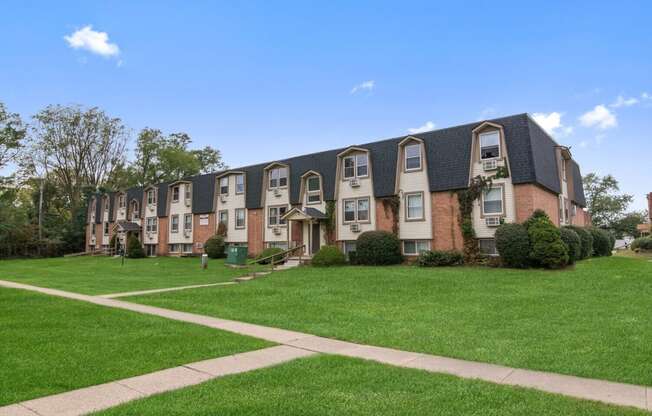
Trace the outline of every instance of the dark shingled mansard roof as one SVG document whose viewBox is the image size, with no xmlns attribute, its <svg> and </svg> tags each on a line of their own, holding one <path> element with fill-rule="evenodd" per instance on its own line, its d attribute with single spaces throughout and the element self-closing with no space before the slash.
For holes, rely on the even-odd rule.
<svg viewBox="0 0 652 416">
<path fill-rule="evenodd" d="M 571 164 L 573 185 L 573 195 L 570 195 L 572 201 L 578 205 L 586 208 L 586 201 L 584 192 L 583 187 L 582 178 L 579 166 L 574 160 L 571 160 Z"/>
<path fill-rule="evenodd" d="M 471 159 L 472 131 L 484 122 L 476 122 L 463 125 L 363 144 L 354 146 L 369 150 L 375 197 L 386 197 L 394 195 L 398 152 L 398 144 L 407 137 L 417 137 L 424 141 L 430 192 L 457 190 L 468 187 Z M 189 178 L 193 184 L 193 213 L 205 213 L 214 211 L 215 178 L 218 174 L 238 171 L 246 173 L 246 208 L 253 209 L 262 207 L 262 193 L 265 167 L 273 163 L 281 163 L 289 166 L 290 203 L 299 204 L 301 177 L 308 171 L 315 171 L 323 176 L 324 200 L 334 200 L 337 160 L 337 155 L 350 147 L 330 150 L 213 173 Z M 503 126 L 513 184 L 534 183 L 555 193 L 561 192 L 555 149 L 558 144 L 526 113 L 486 121 Z M 573 175 L 576 190 L 573 201 L 580 205 L 585 205 L 579 168 L 573 161 L 573 168 L 579 173 Z M 159 189 L 159 201 L 166 201 L 168 184 L 160 184 Z M 158 211 L 159 216 L 165 216 L 165 204 L 159 204 Z"/>
</svg>

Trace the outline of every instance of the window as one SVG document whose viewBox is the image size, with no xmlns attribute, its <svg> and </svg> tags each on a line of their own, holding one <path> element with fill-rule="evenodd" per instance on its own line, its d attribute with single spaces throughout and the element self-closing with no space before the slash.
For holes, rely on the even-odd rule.
<svg viewBox="0 0 652 416">
<path fill-rule="evenodd" d="M 184 217 L 184 231 L 191 231 L 192 229 L 192 214 L 185 214 Z"/>
<path fill-rule="evenodd" d="M 311 204 L 312 203 L 317 203 L 321 202 L 320 179 L 317 175 L 308 177 L 306 182 L 307 192 L 307 203 Z"/>
<path fill-rule="evenodd" d="M 241 208 L 237 208 L 239 209 L 235 209 L 235 220 L 236 218 L 235 228 L 239 228 L 240 229 L 245 227 L 245 209 Z"/>
<path fill-rule="evenodd" d="M 403 251 L 405 255 L 417 255 L 424 251 L 429 250 L 430 246 L 429 241 L 425 240 L 403 240 Z"/>
<path fill-rule="evenodd" d="M 90 226 L 91 230 L 91 236 L 93 236 L 93 238 L 96 234 L 96 228 L 95 224 L 93 224 Z"/>
<path fill-rule="evenodd" d="M 500 135 L 498 131 L 497 131 L 480 134 L 480 144 L 481 158 L 482 160 L 487 159 L 500 158 Z"/>
<path fill-rule="evenodd" d="M 423 192 L 416 193 L 406 194 L 406 220 L 424 220 Z"/>
<path fill-rule="evenodd" d="M 564 217 L 566 224 L 569 220 L 569 206 L 568 199 L 564 198 Z"/>
<path fill-rule="evenodd" d="M 209 215 L 206 215 L 204 214 L 199 216 L 199 225 L 201 226 L 205 226 L 209 225 Z"/>
<path fill-rule="evenodd" d="M 228 176 L 227 176 L 220 178 L 220 194 L 223 195 L 228 195 L 229 190 L 228 181 Z"/>
<path fill-rule="evenodd" d="M 173 215 L 171 218 L 171 232 L 173 233 L 177 233 L 179 230 L 179 215 Z"/>
<path fill-rule="evenodd" d="M 172 189 L 172 202 L 177 202 L 179 201 L 179 197 L 180 191 L 179 186 L 174 186 Z"/>
<path fill-rule="evenodd" d="M 236 194 L 240 194 L 244 193 L 245 188 L 244 187 L 244 176 L 243 174 L 239 174 L 235 176 L 236 192 Z"/>
<path fill-rule="evenodd" d="M 183 252 L 184 253 L 192 253 L 192 244 L 181 244 Z"/>
<path fill-rule="evenodd" d="M 283 187 L 287 186 L 287 168 L 283 167 L 275 168 L 269 171 L 269 187 L 270 189 L 279 187 Z"/>
<path fill-rule="evenodd" d="M 269 226 L 283 225 L 287 224 L 285 220 L 281 218 L 287 211 L 287 207 L 283 206 L 278 207 L 269 207 Z"/>
<path fill-rule="evenodd" d="M 562 158 L 561 163 L 561 172 L 563 181 L 567 181 L 566 172 L 566 160 Z"/>
<path fill-rule="evenodd" d="M 364 222 L 369 221 L 369 198 L 360 198 L 358 199 L 352 199 L 344 200 L 344 222 L 352 222 L 357 221 Z"/>
<path fill-rule="evenodd" d="M 368 176 L 368 157 L 366 153 L 362 153 L 354 156 L 349 156 L 344 158 L 343 161 L 344 170 L 343 175 L 344 179 L 347 179 L 355 177 L 364 177 Z"/>
<path fill-rule="evenodd" d="M 118 204 L 119 208 L 125 208 L 126 206 L 126 200 L 124 195 L 120 195 L 118 198 Z"/>
<path fill-rule="evenodd" d="M 133 201 L 132 204 L 132 220 L 137 220 L 139 217 L 139 208 L 138 203 L 137 201 Z"/>
<path fill-rule="evenodd" d="M 172 253 L 179 253 L 181 248 L 181 244 L 169 244 L 169 252 Z"/>
<path fill-rule="evenodd" d="M 483 210 L 483 214 L 487 215 L 498 214 L 503 214 L 502 187 L 494 187 L 484 192 L 483 197 L 483 202 L 482 206 Z"/>
<path fill-rule="evenodd" d="M 156 194 L 155 190 L 152 189 L 147 191 L 147 203 L 151 205 L 156 204 Z"/>
<path fill-rule="evenodd" d="M 348 258 L 349 253 L 357 251 L 356 250 L 356 241 L 345 241 L 344 244 L 344 253 Z"/>
<path fill-rule="evenodd" d="M 156 233 L 157 231 L 157 217 L 148 217 L 146 220 L 146 232 L 151 233 Z"/>
<path fill-rule="evenodd" d="M 413 144 L 409 144 L 405 146 L 405 171 L 420 170 L 421 168 L 421 146 L 418 142 Z"/>
<path fill-rule="evenodd" d="M 219 212 L 219 216 L 218 223 L 224 224 L 224 227 L 225 225 L 228 229 L 228 212 L 227 210 L 223 210 Z"/>
<path fill-rule="evenodd" d="M 104 199 L 104 210 L 107 211 L 109 210 L 109 199 L 110 198 L 106 197 Z"/>
<path fill-rule="evenodd" d="M 577 206 L 573 204 L 571 206 L 571 214 L 574 218 L 577 214 Z"/>
<path fill-rule="evenodd" d="M 105 236 L 108 236 L 109 234 L 109 224 L 108 222 L 104 222 L 103 225 L 103 232 Z"/>
<path fill-rule="evenodd" d="M 184 188 L 185 192 L 184 196 L 185 200 L 190 200 L 191 198 L 191 189 L 192 189 L 190 184 L 185 184 Z"/>
<path fill-rule="evenodd" d="M 480 239 L 479 241 L 478 239 L 479 249 L 482 254 L 494 256 L 498 255 L 498 253 L 496 247 L 495 240 L 493 239 Z"/>
<path fill-rule="evenodd" d="M 279 241 L 277 242 L 268 242 L 267 245 L 268 248 L 279 248 L 283 250 L 287 250 L 288 248 L 288 243 L 286 242 Z"/>
</svg>

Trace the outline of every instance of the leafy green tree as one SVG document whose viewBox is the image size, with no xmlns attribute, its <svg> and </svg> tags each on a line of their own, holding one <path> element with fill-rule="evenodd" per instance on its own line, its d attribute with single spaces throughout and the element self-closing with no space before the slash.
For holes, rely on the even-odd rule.
<svg viewBox="0 0 652 416">
<path fill-rule="evenodd" d="M 15 156 L 22 145 L 22 142 L 25 136 L 25 128 L 18 114 L 8 112 L 4 104 L 0 101 L 0 170 Z"/>
<path fill-rule="evenodd" d="M 608 175 L 601 177 L 594 173 L 590 173 L 583 177 L 584 192 L 586 197 L 588 209 L 594 225 L 607 228 L 612 228 L 615 222 L 622 216 L 629 205 L 633 200 L 633 196 L 628 194 L 618 194 L 619 188 L 618 182 L 612 175 Z"/>
<path fill-rule="evenodd" d="M 637 237 L 640 233 L 637 228 L 638 225 L 645 223 L 648 217 L 647 211 L 642 211 L 638 212 L 634 211 L 626 214 L 620 218 L 615 221 L 612 225 L 613 230 L 617 238 L 621 239 L 625 236 Z"/>
</svg>

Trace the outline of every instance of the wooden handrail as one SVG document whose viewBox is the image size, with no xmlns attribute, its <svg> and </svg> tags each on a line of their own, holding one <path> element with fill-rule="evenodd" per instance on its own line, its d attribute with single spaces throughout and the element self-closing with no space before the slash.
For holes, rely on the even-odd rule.
<svg viewBox="0 0 652 416">
<path fill-rule="evenodd" d="M 278 253 L 259 259 L 255 259 L 250 262 L 250 264 L 255 264 L 268 260 L 270 260 L 270 265 L 272 266 L 277 263 L 281 261 L 285 260 L 285 258 L 288 254 L 297 250 L 298 249 L 302 249 L 306 247 L 305 243 L 304 245 L 299 246 L 286 250 L 282 252 Z M 278 257 L 282 260 L 274 262 L 274 258 Z"/>
</svg>

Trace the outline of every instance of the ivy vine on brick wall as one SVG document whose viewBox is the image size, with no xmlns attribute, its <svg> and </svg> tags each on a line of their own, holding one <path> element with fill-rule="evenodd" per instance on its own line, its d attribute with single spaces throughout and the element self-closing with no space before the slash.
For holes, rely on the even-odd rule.
<svg viewBox="0 0 652 416">
<path fill-rule="evenodd" d="M 385 198 L 382 200 L 385 213 L 390 210 L 392 217 L 392 233 L 398 236 L 399 232 L 399 219 L 400 201 L 400 197 L 395 195 L 391 197 Z"/>
<path fill-rule="evenodd" d="M 463 190 L 457 191 L 457 195 L 459 203 L 460 215 L 460 223 L 463 240 L 463 248 L 465 263 L 470 264 L 477 263 L 479 256 L 479 249 L 473 225 L 472 216 L 474 202 L 481 197 L 482 193 L 491 188 L 492 184 L 491 178 L 485 178 L 479 175 L 471 180 L 469 187 Z"/>
</svg>

